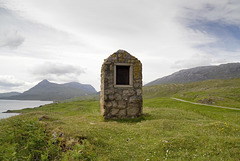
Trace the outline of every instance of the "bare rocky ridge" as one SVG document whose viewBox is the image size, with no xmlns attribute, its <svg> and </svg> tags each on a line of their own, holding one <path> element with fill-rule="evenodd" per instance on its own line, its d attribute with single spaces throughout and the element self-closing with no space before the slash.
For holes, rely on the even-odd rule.
<svg viewBox="0 0 240 161">
<path fill-rule="evenodd" d="M 214 79 L 223 79 L 240 78 L 240 63 L 230 63 L 228 64 L 223 64 L 216 66 L 207 66 L 199 67 L 188 69 L 182 70 L 165 77 L 160 78 L 153 81 L 145 85 L 146 86 L 156 85 L 161 84 L 165 84 L 174 83 L 178 84 L 194 82 L 207 80 Z"/>
</svg>

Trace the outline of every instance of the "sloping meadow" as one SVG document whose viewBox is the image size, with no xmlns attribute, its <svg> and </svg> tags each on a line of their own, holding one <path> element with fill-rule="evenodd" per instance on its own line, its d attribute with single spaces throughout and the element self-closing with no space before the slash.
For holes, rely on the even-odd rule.
<svg viewBox="0 0 240 161">
<path fill-rule="evenodd" d="M 189 83 L 185 84 L 165 84 L 161 85 L 147 86 L 143 88 L 144 94 L 144 98 L 165 97 L 174 97 L 178 98 L 199 103 L 215 105 L 226 106 L 238 108 L 240 108 L 240 79 L 231 79 L 227 80 L 210 80 L 198 82 Z"/>
<path fill-rule="evenodd" d="M 169 85 L 168 91 L 163 95 L 159 94 L 165 89 L 162 87 L 146 87 L 152 90 L 144 89 L 145 98 L 143 111 L 144 115 L 136 119 L 122 120 L 104 120 L 100 113 L 99 100 L 82 100 L 71 102 L 55 103 L 32 109 L 21 110 L 21 115 L 7 119 L 0 120 L 0 160 L 105 160 L 167 160 L 239 160 L 240 156 L 240 111 L 197 105 L 177 101 L 169 98 L 173 96 L 179 96 L 185 94 L 185 96 L 180 96 L 190 100 L 195 100 L 190 97 L 188 98 L 186 92 L 194 88 L 193 92 L 204 87 L 205 82 L 200 85 L 193 84 L 185 85 Z M 216 97 L 223 97 L 221 92 L 215 90 Z M 223 83 L 215 84 L 218 89 L 224 88 Z M 209 81 L 209 91 L 213 86 L 214 82 Z M 231 100 L 238 101 L 233 94 Z M 231 107 L 232 103 L 227 105 Z M 226 82 L 226 86 L 230 83 Z M 207 88 L 205 84 L 205 92 Z"/>
</svg>

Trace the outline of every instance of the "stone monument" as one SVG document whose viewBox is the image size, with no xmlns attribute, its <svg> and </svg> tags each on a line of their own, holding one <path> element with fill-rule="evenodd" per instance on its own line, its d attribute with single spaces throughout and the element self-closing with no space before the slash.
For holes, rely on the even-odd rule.
<svg viewBox="0 0 240 161">
<path fill-rule="evenodd" d="M 142 115 L 142 64 L 138 59 L 131 55 L 127 52 L 123 50 L 118 50 L 118 51 L 109 56 L 107 59 L 105 59 L 101 69 L 101 97 L 100 95 L 101 113 L 105 119 L 133 118 L 138 117 Z"/>
</svg>

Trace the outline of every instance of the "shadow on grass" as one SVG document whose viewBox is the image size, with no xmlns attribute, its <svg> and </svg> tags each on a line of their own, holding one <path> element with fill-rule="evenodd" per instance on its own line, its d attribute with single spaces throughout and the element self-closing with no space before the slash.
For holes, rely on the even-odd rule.
<svg viewBox="0 0 240 161">
<path fill-rule="evenodd" d="M 148 120 L 151 120 L 151 115 L 147 113 L 144 114 L 139 117 L 135 118 L 118 119 L 104 119 L 105 122 L 111 122 L 126 123 L 137 123 Z"/>
</svg>

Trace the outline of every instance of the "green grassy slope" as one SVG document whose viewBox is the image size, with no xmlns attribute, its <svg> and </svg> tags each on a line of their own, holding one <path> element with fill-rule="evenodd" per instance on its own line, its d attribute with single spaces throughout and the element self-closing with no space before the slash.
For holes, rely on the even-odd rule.
<svg viewBox="0 0 240 161">
<path fill-rule="evenodd" d="M 238 85 L 239 80 L 233 80 L 225 81 L 218 80 L 217 82 L 209 81 L 207 87 L 206 82 L 202 82 L 182 85 L 169 85 L 144 88 L 144 105 L 143 109 L 144 115 L 139 118 L 131 120 L 124 120 L 106 121 L 100 114 L 99 100 L 80 100 L 72 102 L 55 103 L 32 109 L 20 110 L 24 114 L 7 119 L 0 120 L 0 160 L 96 160 L 132 160 L 137 161 L 158 160 L 239 160 L 240 156 L 240 111 L 217 108 L 197 105 L 181 102 L 171 99 L 172 96 L 177 96 L 191 100 L 195 100 L 192 96 L 197 93 L 199 97 L 205 95 L 204 91 L 208 91 L 213 95 L 226 99 L 226 96 L 220 92 L 221 90 L 230 95 L 229 99 L 238 102 L 236 98 Z M 231 108 L 232 102 L 226 100 L 226 102 Z M 234 86 L 235 83 L 235 88 L 229 88 Z"/>
<path fill-rule="evenodd" d="M 199 82 L 190 83 L 186 84 L 173 84 L 157 85 L 143 88 L 144 92 L 144 98 L 165 97 L 175 97 L 190 101 L 208 104 L 212 104 L 224 106 L 228 106 L 238 108 L 240 108 L 240 79 L 232 79 L 228 80 L 211 80 Z"/>
<path fill-rule="evenodd" d="M 195 105 L 176 101 L 169 98 L 159 98 L 145 99 L 144 104 L 144 116 L 138 119 L 130 120 L 104 121 L 99 111 L 99 101 L 81 101 L 47 105 L 39 108 L 23 110 L 23 115 L 0 121 L 0 160 L 18 159 L 24 156 L 26 158 L 31 157 L 32 151 L 36 151 L 34 156 L 45 158 L 47 155 L 48 160 L 136 160 L 163 160 L 167 159 L 174 160 L 236 160 L 240 159 L 240 112 L 238 111 Z M 25 151 L 31 146 L 31 150 Z M 44 145 L 43 149 L 39 145 Z M 41 121 L 37 121 L 39 117 Z"/>
</svg>

